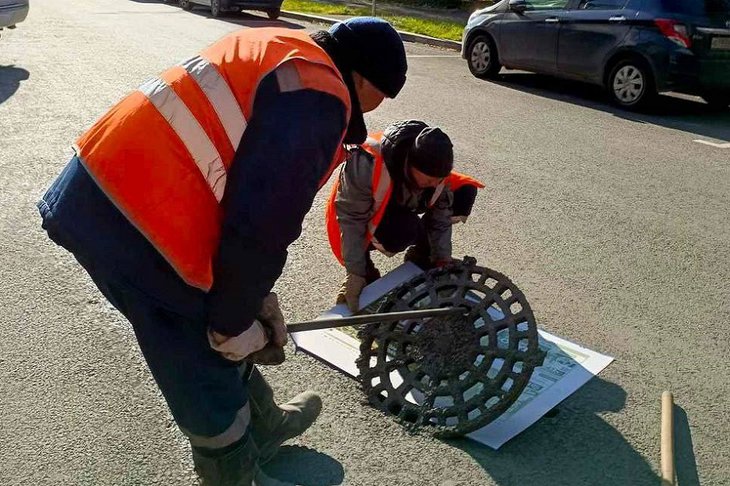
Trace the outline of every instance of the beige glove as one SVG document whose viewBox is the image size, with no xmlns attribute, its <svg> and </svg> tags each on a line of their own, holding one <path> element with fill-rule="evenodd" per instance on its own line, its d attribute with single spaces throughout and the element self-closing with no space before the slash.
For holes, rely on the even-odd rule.
<svg viewBox="0 0 730 486">
<path fill-rule="evenodd" d="M 208 337 L 211 347 L 222 354 L 225 358 L 234 361 L 239 361 L 247 359 L 259 364 L 279 364 L 284 361 L 284 352 L 283 347 L 287 341 L 287 331 L 283 316 L 279 307 L 277 295 L 272 292 L 264 298 L 261 309 L 257 318 L 247 330 L 236 336 L 226 336 L 209 330 Z"/>
<path fill-rule="evenodd" d="M 363 277 L 352 273 L 348 273 L 338 293 L 336 302 L 339 304 L 346 303 L 351 312 L 354 313 L 359 310 L 359 300 L 361 292 L 366 285 L 366 279 Z"/>
<path fill-rule="evenodd" d="M 225 358 L 232 361 L 241 361 L 253 353 L 264 348 L 267 344 L 269 340 L 267 333 L 262 324 L 258 320 L 254 320 L 251 326 L 245 331 L 235 336 L 229 336 L 223 335 L 208 329 L 208 338 L 210 346 L 221 354 Z"/>
<path fill-rule="evenodd" d="M 285 354 L 283 346 L 287 343 L 288 337 L 287 331 L 283 315 L 280 308 L 277 295 L 272 292 L 263 300 L 261 309 L 257 318 L 265 326 L 265 330 L 269 338 L 269 342 L 264 348 L 249 355 L 246 359 L 253 363 L 263 365 L 279 365 L 285 361 Z"/>
</svg>

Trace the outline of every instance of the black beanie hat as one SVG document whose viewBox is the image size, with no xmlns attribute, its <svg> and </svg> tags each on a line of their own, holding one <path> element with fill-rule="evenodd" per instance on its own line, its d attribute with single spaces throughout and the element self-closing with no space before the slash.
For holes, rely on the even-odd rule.
<svg viewBox="0 0 730 486">
<path fill-rule="evenodd" d="M 453 168 L 453 146 L 449 138 L 440 128 L 434 127 L 429 127 L 423 129 L 416 138 L 408 153 L 408 164 L 427 175 L 434 177 L 447 177 Z"/>
<path fill-rule="evenodd" d="M 353 70 L 357 72 L 390 98 L 396 97 L 405 83 L 406 78 L 407 64 L 404 46 L 399 34 L 389 23 L 381 19 L 373 17 L 356 17 L 334 24 L 328 31 L 336 41 L 341 49 L 349 58 L 349 62 Z"/>
</svg>

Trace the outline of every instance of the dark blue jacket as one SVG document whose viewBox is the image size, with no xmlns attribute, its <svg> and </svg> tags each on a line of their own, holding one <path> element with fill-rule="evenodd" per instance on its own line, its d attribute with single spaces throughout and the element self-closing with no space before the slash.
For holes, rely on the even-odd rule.
<svg viewBox="0 0 730 486">
<path fill-rule="evenodd" d="M 274 73 L 263 80 L 258 90 L 251 119 L 242 139 L 227 177 L 227 185 L 223 199 L 224 219 L 219 251 L 214 263 L 214 286 L 208 294 L 185 284 L 156 250 L 128 221 L 99 189 L 76 157 L 72 159 L 38 204 L 44 227 L 54 241 L 71 251 L 81 263 L 91 265 L 106 278 L 120 280 L 172 311 L 194 319 L 206 319 L 213 330 L 229 336 L 237 335 L 249 327 L 259 310 L 263 297 L 268 294 L 282 271 L 287 255 L 287 247 L 300 235 L 303 218 L 310 208 L 321 180 L 326 174 L 347 123 L 345 105 L 334 96 L 313 90 L 280 92 Z"/>
</svg>

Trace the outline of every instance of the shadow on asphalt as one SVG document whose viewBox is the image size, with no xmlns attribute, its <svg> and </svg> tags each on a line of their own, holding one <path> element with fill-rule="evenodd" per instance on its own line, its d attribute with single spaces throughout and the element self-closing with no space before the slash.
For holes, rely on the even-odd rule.
<svg viewBox="0 0 730 486">
<path fill-rule="evenodd" d="M 618 117 L 638 123 L 651 124 L 682 131 L 699 136 L 730 142 L 730 110 L 714 110 L 703 102 L 673 96 L 661 95 L 653 108 L 643 113 L 630 112 L 611 105 L 605 93 L 600 87 L 583 83 L 558 79 L 553 77 L 531 73 L 503 71 L 498 78 L 485 82 L 493 82 L 504 87 L 525 92 L 546 98 L 557 100 L 606 112 Z"/>
<path fill-rule="evenodd" d="M 543 418 L 497 451 L 469 440 L 450 441 L 449 443 L 469 454 L 489 475 L 498 486 L 536 486 L 582 484 L 596 486 L 630 485 L 634 486 L 657 485 L 659 480 L 649 464 L 624 438 L 619 432 L 601 418 L 600 414 L 619 411 L 625 407 L 626 393 L 619 385 L 595 377 L 580 390 L 560 404 L 549 417 Z M 657 432 L 660 425 L 657 413 Z M 657 458 L 659 452 L 657 441 Z"/>
<path fill-rule="evenodd" d="M 12 65 L 8 66 L 0 66 L 0 105 L 14 95 L 19 88 L 21 82 L 29 78 L 30 74 L 27 70 Z"/>
<path fill-rule="evenodd" d="M 275 458 L 263 468 L 267 475 L 280 481 L 291 483 L 301 486 L 329 486 L 340 485 L 344 480 L 344 468 L 340 462 L 325 454 L 312 449 L 300 446 L 283 446 Z"/>
<path fill-rule="evenodd" d="M 677 486 L 700 486 L 700 482 L 697 467 L 688 417 L 684 409 L 675 404 L 674 412 L 675 452 L 675 463 Z"/>
</svg>

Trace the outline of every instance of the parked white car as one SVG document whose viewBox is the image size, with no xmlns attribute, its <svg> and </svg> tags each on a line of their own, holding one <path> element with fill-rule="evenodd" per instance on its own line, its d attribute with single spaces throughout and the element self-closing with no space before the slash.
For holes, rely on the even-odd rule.
<svg viewBox="0 0 730 486">
<path fill-rule="evenodd" d="M 15 28 L 16 24 L 21 22 L 26 19 L 29 9 L 29 0 L 0 0 L 0 31 L 4 28 Z"/>
</svg>

